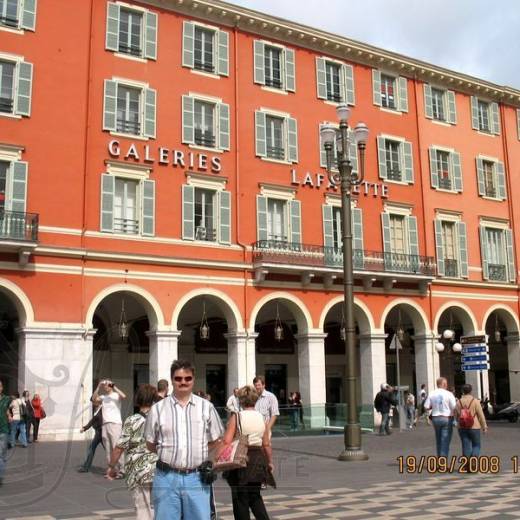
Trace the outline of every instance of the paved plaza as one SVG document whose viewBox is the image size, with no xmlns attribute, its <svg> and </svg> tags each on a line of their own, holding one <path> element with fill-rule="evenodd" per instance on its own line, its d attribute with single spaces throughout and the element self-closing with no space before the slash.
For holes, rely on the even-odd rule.
<svg viewBox="0 0 520 520">
<path fill-rule="evenodd" d="M 405 456 L 425 457 L 433 453 L 433 431 L 424 424 L 412 432 L 395 432 L 388 438 L 366 433 L 363 437 L 364 446 L 371 459 L 367 462 L 348 463 L 336 461 L 336 456 L 341 450 L 343 440 L 341 435 L 306 436 L 274 439 L 277 489 L 263 492 L 272 520 L 293 519 L 368 519 L 372 518 L 441 519 L 520 518 L 519 475 L 514 472 L 515 468 L 511 457 L 519 454 L 520 425 L 491 422 L 490 432 L 484 439 L 484 455 L 499 457 L 501 466 L 498 474 L 462 474 L 428 475 L 426 465 L 418 475 L 418 468 L 412 473 L 401 474 L 397 457 Z M 131 501 L 123 481 L 108 482 L 102 478 L 103 452 L 98 450 L 93 473 L 80 475 L 76 471 L 86 448 L 85 442 L 69 443 L 41 443 L 24 450 L 17 447 L 12 455 L 5 484 L 0 490 L 0 518 L 43 520 L 66 519 L 134 519 Z M 219 519 L 232 520 L 229 487 L 220 479 L 216 486 Z M 452 455 L 460 456 L 460 442 L 456 431 L 452 443 Z"/>
</svg>

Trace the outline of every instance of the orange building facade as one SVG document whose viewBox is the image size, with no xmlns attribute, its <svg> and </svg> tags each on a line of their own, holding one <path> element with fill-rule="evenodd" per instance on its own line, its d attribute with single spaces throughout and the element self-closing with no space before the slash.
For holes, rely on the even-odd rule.
<svg viewBox="0 0 520 520">
<path fill-rule="evenodd" d="M 320 125 L 336 121 L 335 108 L 340 103 L 350 104 L 353 125 L 362 120 L 371 130 L 366 152 L 366 175 L 353 200 L 355 292 L 362 420 L 373 423 L 372 401 L 382 382 L 399 383 L 415 393 L 423 382 L 431 390 L 440 373 L 456 388 L 468 381 L 498 404 L 520 399 L 520 368 L 518 267 L 520 210 L 514 203 L 520 180 L 520 92 L 291 22 L 216 1 L 135 1 L 80 0 L 71 10 L 63 0 L 5 0 L 0 3 L 0 185 L 3 221 L 0 233 L 0 328 L 2 373 L 10 392 L 28 390 L 44 397 L 48 414 L 42 434 L 58 439 L 74 435 L 90 412 L 89 400 L 95 380 L 109 376 L 131 395 L 137 384 L 169 377 L 169 364 L 176 357 L 190 358 L 197 368 L 197 385 L 222 406 L 233 388 L 251 381 L 256 373 L 265 374 L 268 386 L 283 401 L 290 391 L 300 391 L 311 427 L 334 421 L 326 406 L 345 403 L 345 348 L 341 336 L 342 268 L 339 190 L 328 182 L 319 135 Z M 488 335 L 489 371 L 462 373 L 460 355 L 451 348 L 461 336 Z M 352 163 L 357 168 L 357 151 L 352 147 Z"/>
</svg>

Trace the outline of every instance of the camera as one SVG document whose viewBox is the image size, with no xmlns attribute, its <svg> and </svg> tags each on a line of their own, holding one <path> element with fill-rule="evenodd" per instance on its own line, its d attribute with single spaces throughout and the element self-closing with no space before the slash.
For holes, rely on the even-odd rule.
<svg viewBox="0 0 520 520">
<path fill-rule="evenodd" d="M 206 485 L 210 485 L 217 479 L 217 475 L 213 468 L 213 463 L 210 461 L 204 461 L 198 468 L 199 473 L 202 484 Z"/>
<path fill-rule="evenodd" d="M 114 388 L 115 384 L 113 382 L 109 382 L 107 383 L 110 388 Z"/>
</svg>

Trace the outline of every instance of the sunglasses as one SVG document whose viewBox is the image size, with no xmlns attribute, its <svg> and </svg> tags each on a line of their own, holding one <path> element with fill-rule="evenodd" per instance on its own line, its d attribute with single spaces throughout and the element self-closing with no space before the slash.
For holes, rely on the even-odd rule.
<svg viewBox="0 0 520 520">
<path fill-rule="evenodd" d="M 188 376 L 184 377 L 180 376 L 175 376 L 174 379 L 175 382 L 190 382 L 193 380 L 193 376 Z"/>
</svg>

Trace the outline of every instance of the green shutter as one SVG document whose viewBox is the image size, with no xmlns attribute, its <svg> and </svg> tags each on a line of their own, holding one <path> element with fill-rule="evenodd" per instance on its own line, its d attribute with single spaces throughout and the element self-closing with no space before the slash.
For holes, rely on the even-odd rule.
<svg viewBox="0 0 520 520">
<path fill-rule="evenodd" d="M 257 237 L 259 241 L 263 240 L 267 240 L 268 236 L 267 221 L 267 212 L 268 200 L 266 196 L 257 195 Z"/>
<path fill-rule="evenodd" d="M 218 74 L 225 76 L 229 76 L 229 34 L 225 31 L 218 31 L 217 35 L 218 43 L 218 61 L 217 65 L 218 69 Z"/>
<path fill-rule="evenodd" d="M 186 144 L 194 144 L 194 99 L 191 97 L 183 94 L 182 99 L 182 142 Z"/>
<path fill-rule="evenodd" d="M 358 149 L 357 144 L 355 140 L 354 133 L 353 131 L 349 130 L 349 157 L 351 164 L 353 173 L 358 173 Z"/>
<path fill-rule="evenodd" d="M 120 5 L 110 2 L 107 5 L 106 39 L 105 46 L 106 50 L 116 51 L 116 53 L 119 49 L 119 27 Z"/>
<path fill-rule="evenodd" d="M 113 175 L 106 174 L 102 174 L 101 179 L 102 181 L 101 198 L 100 227 L 102 232 L 114 232 L 113 218 L 114 210 L 115 178 Z"/>
<path fill-rule="evenodd" d="M 155 232 L 155 227 L 154 223 L 155 217 L 155 181 L 151 180 L 144 180 L 142 184 L 143 191 L 142 200 L 142 235 L 154 236 Z"/>
<path fill-rule="evenodd" d="M 219 194 L 219 231 L 220 243 L 231 244 L 231 235 L 230 237 L 231 229 L 231 193 L 228 191 L 220 191 Z"/>
<path fill-rule="evenodd" d="M 194 66 L 194 40 L 195 26 L 192 22 L 184 21 L 183 24 L 183 44 L 182 61 L 182 65 L 186 67 L 193 68 Z"/>
<path fill-rule="evenodd" d="M 229 105 L 224 103 L 218 103 L 219 126 L 218 147 L 223 150 L 230 150 L 230 122 Z"/>
<path fill-rule="evenodd" d="M 518 138 L 520 141 L 520 109 L 518 109 L 516 110 L 517 118 L 517 132 Z"/>
<path fill-rule="evenodd" d="M 414 183 L 413 161 L 412 150 L 412 144 L 406 141 L 401 144 L 401 150 L 403 154 L 404 174 L 404 179 L 407 183 L 412 184 Z"/>
<path fill-rule="evenodd" d="M 493 134 L 498 135 L 500 134 L 500 121 L 499 108 L 498 103 L 494 102 L 490 103 L 491 123 L 491 130 Z"/>
<path fill-rule="evenodd" d="M 386 138 L 377 136 L 378 153 L 379 175 L 380 178 L 385 179 L 387 178 L 386 155 L 386 151 L 385 146 Z"/>
<path fill-rule="evenodd" d="M 33 31 L 35 31 L 36 15 L 37 0 L 24 0 L 22 4 L 23 6 L 23 10 L 21 18 L 21 28 Z"/>
<path fill-rule="evenodd" d="M 144 57 L 155 60 L 157 59 L 157 28 L 158 18 L 157 14 L 150 11 L 146 11 L 144 19 L 145 25 L 145 36 L 144 53 Z"/>
<path fill-rule="evenodd" d="M 482 265 L 483 275 L 483 279 L 489 279 L 489 269 L 487 251 L 487 244 L 485 228 L 484 226 L 480 226 L 479 229 L 481 248 Z"/>
<path fill-rule="evenodd" d="M 442 221 L 438 219 L 434 220 L 435 230 L 435 242 L 436 250 L 437 268 L 437 272 L 439 276 L 445 276 L 444 250 L 442 228 Z"/>
<path fill-rule="evenodd" d="M 329 205 L 326 204 L 322 205 L 323 225 L 324 247 L 334 247 L 333 230 L 333 207 Z"/>
<path fill-rule="evenodd" d="M 18 63 L 17 72 L 17 88 L 16 111 L 17 115 L 30 116 L 31 110 L 31 96 L 33 72 L 33 64 L 23 61 Z"/>
<path fill-rule="evenodd" d="M 319 144 L 320 162 L 320 166 L 324 168 L 328 167 L 327 166 L 326 153 L 322 140 L 321 135 L 321 130 L 324 125 L 319 124 Z"/>
<path fill-rule="evenodd" d="M 290 91 L 295 92 L 295 53 L 293 49 L 285 48 L 285 86 L 286 90 Z"/>
<path fill-rule="evenodd" d="M 472 96 L 471 97 L 471 111 L 472 123 L 472 127 L 475 131 L 480 129 L 479 125 L 478 106 L 478 101 L 476 97 Z"/>
<path fill-rule="evenodd" d="M 325 58 L 316 57 L 316 62 L 317 87 L 317 97 L 320 99 L 327 99 L 326 76 L 326 62 Z"/>
<path fill-rule="evenodd" d="M 460 276 L 464 278 L 468 278 L 468 254 L 467 241 L 466 224 L 463 222 L 457 222 L 457 230 L 459 246 L 460 266 Z"/>
<path fill-rule="evenodd" d="M 507 252 L 508 271 L 509 281 L 514 283 L 516 279 L 515 264 L 513 243 L 512 229 L 505 229 L 506 246 Z"/>
<path fill-rule="evenodd" d="M 456 124 L 457 122 L 456 107 L 456 99 L 455 92 L 447 90 L 446 94 L 447 98 L 448 112 L 448 122 L 452 124 Z"/>
<path fill-rule="evenodd" d="M 103 130 L 115 131 L 116 129 L 117 98 L 117 82 L 110 80 L 104 80 L 104 101 Z"/>
<path fill-rule="evenodd" d="M 431 86 L 428 84 L 424 84 L 424 89 L 425 111 L 425 115 L 426 117 L 431 119 L 433 118 L 433 114 L 432 97 Z"/>
<path fill-rule="evenodd" d="M 297 200 L 289 201 L 290 207 L 291 237 L 291 244 L 301 244 L 302 240 L 301 223 L 301 202 Z"/>
<path fill-rule="evenodd" d="M 144 107 L 144 135 L 151 138 L 155 138 L 156 134 L 156 90 L 148 88 L 147 87 L 144 91 L 145 106 Z"/>
<path fill-rule="evenodd" d="M 436 149 L 433 147 L 429 147 L 430 168 L 431 184 L 432 188 L 437 189 L 439 185 L 439 180 L 437 166 L 437 160 Z"/>
<path fill-rule="evenodd" d="M 287 127 L 288 133 L 288 158 L 290 162 L 294 163 L 298 163 L 298 144 L 297 127 L 297 123 L 296 119 L 292 118 L 286 118 Z"/>
<path fill-rule="evenodd" d="M 355 92 L 354 79 L 353 66 L 345 64 L 342 67 L 343 75 L 345 79 L 344 84 L 345 90 L 343 98 L 347 104 L 351 105 L 355 105 Z"/>
<path fill-rule="evenodd" d="M 450 153 L 452 172 L 454 188 L 458 193 L 462 193 L 463 189 L 463 181 L 461 165 L 460 154 L 461 153 L 455 152 Z"/>
<path fill-rule="evenodd" d="M 398 107 L 399 111 L 404 112 L 408 112 L 408 97 L 407 82 L 407 78 L 403 77 L 398 77 L 397 81 L 398 83 L 398 92 L 399 96 Z"/>
<path fill-rule="evenodd" d="M 256 40 L 254 43 L 254 82 L 260 84 L 265 85 L 265 65 L 264 48 L 265 46 L 263 42 Z"/>
<path fill-rule="evenodd" d="M 361 208 L 352 208 L 352 223 L 353 245 L 353 249 L 356 251 L 363 251 L 363 225 L 362 212 Z M 359 256 L 355 254 L 356 258 Z"/>
<path fill-rule="evenodd" d="M 478 192 L 480 196 L 484 196 L 486 195 L 486 191 L 484 174 L 483 165 L 483 161 L 482 159 L 477 157 L 476 160 L 477 175 L 478 185 Z"/>
<path fill-rule="evenodd" d="M 418 235 L 417 222 L 417 217 L 413 216 L 406 217 L 408 227 L 409 247 L 409 254 L 415 256 L 419 255 Z"/>
<path fill-rule="evenodd" d="M 391 239 L 390 226 L 390 215 L 387 213 L 381 213 L 382 221 L 383 245 L 383 251 L 386 253 L 391 253 L 392 251 Z"/>
<path fill-rule="evenodd" d="M 382 101 L 381 100 L 381 75 L 379 70 L 373 69 L 372 72 L 373 100 L 373 104 L 376 105 L 381 106 Z"/>
<path fill-rule="evenodd" d="M 255 111 L 255 141 L 256 155 L 260 157 L 266 157 L 266 149 L 267 145 L 266 140 L 266 113 L 259 111 Z"/>
<path fill-rule="evenodd" d="M 193 186 L 183 185 L 182 188 L 182 238 L 185 240 L 194 240 L 195 233 L 194 228 L 194 219 L 195 197 L 195 190 Z"/>
<path fill-rule="evenodd" d="M 506 200 L 506 191 L 505 176 L 504 163 L 500 162 L 496 162 L 495 165 L 496 170 L 497 186 L 497 191 L 498 197 L 502 200 Z"/>
<path fill-rule="evenodd" d="M 15 212 L 26 213 L 26 199 L 28 163 L 23 161 L 16 161 L 12 163 L 12 168 L 11 187 L 7 190 L 10 195 L 10 209 Z"/>
</svg>

